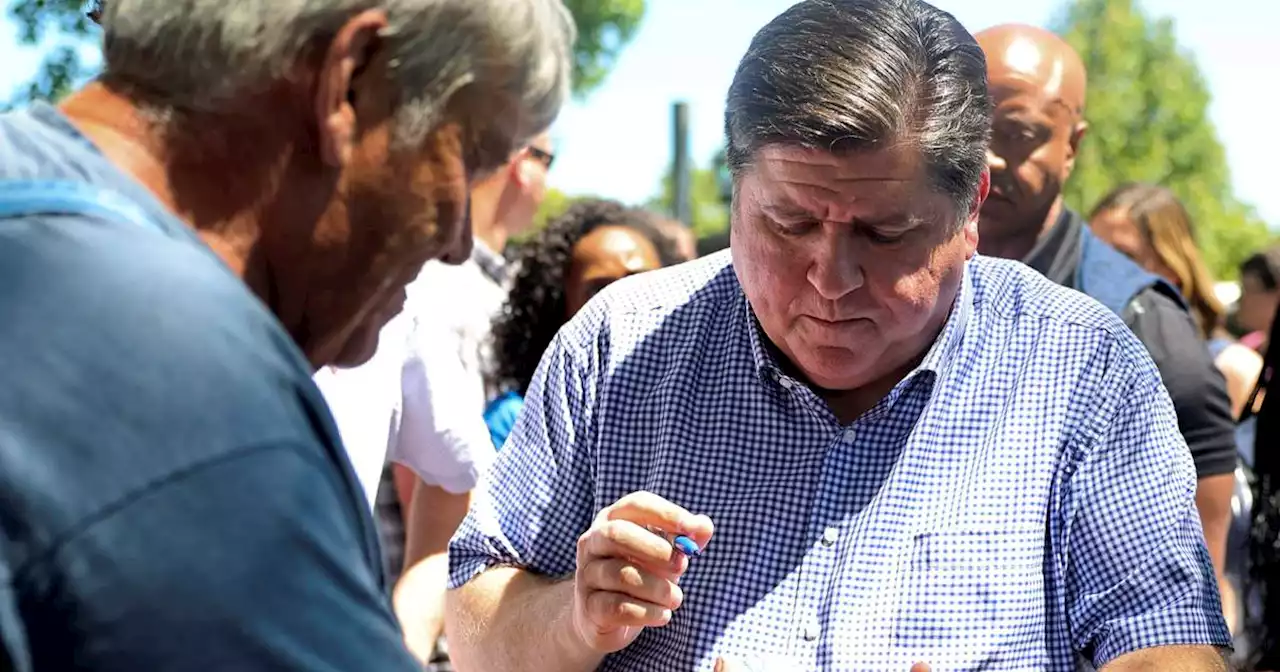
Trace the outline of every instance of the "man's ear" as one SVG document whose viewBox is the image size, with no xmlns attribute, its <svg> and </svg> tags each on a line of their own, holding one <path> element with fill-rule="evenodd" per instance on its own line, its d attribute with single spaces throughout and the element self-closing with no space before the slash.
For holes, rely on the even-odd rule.
<svg viewBox="0 0 1280 672">
<path fill-rule="evenodd" d="M 521 149 L 510 159 L 506 167 L 510 178 L 516 185 L 522 189 L 526 187 L 533 179 L 530 173 L 533 169 L 529 164 L 532 162 L 525 160 L 528 153 L 528 149 Z"/>
<path fill-rule="evenodd" d="M 1066 176 L 1070 176 L 1073 170 L 1082 142 L 1089 128 L 1087 121 L 1081 120 L 1076 123 L 1072 129 L 1069 141 L 1069 149 L 1064 166 Z"/>
<path fill-rule="evenodd" d="M 984 168 L 980 180 L 974 200 L 962 228 L 962 234 L 965 240 L 965 247 L 966 259 L 972 259 L 977 251 L 979 239 L 979 222 L 981 209 L 990 192 L 991 177 L 989 168 Z"/>
<path fill-rule="evenodd" d="M 315 110 L 321 156 L 325 164 L 340 169 L 350 161 L 357 131 L 355 86 L 358 76 L 368 65 L 380 44 L 379 33 L 388 26 L 386 16 L 382 10 L 367 10 L 354 16 L 340 28 L 325 53 L 324 61 L 318 74 L 315 96 Z"/>
</svg>

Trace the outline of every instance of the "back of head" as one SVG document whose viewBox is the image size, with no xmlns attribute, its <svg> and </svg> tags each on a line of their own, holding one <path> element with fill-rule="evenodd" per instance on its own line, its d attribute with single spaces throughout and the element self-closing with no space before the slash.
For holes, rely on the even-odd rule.
<svg viewBox="0 0 1280 672">
<path fill-rule="evenodd" d="M 774 143 L 838 152 L 870 152 L 903 141 L 920 150 L 931 179 L 940 191 L 953 196 L 967 213 L 984 170 L 991 119 L 984 55 L 971 35 L 949 14 L 918 0 L 804 0 L 780 15 L 757 33 L 736 72 L 728 94 L 725 121 L 729 169 L 738 176 L 760 148 Z"/>
<path fill-rule="evenodd" d="M 1249 256 L 1241 265 L 1240 270 L 1242 275 L 1252 275 L 1256 277 L 1267 291 L 1272 291 L 1280 287 L 1280 246 L 1275 246 Z"/>
<path fill-rule="evenodd" d="M 477 168 L 494 169 L 517 147 L 549 125 L 568 94 L 574 26 L 560 0 L 338 0 L 110 0 L 102 9 L 104 71 L 101 81 L 125 93 L 161 121 L 179 119 L 186 114 L 226 114 L 234 112 L 236 98 L 269 88 L 273 83 L 289 77 L 301 61 L 316 56 L 344 23 L 365 9 L 385 11 L 388 27 L 380 36 L 389 52 L 394 84 L 398 91 L 396 134 L 402 145 L 414 145 L 442 120 L 452 98 L 464 94 L 484 101 L 492 110 L 487 121 L 502 120 L 504 128 L 470 128 Z"/>
<path fill-rule="evenodd" d="M 1101 212 L 1113 211 L 1121 214 L 1135 225 L 1161 262 L 1176 276 L 1181 292 L 1191 305 L 1206 337 L 1221 325 L 1225 309 L 1214 293 L 1214 281 L 1198 250 L 1195 240 L 1191 217 L 1182 203 L 1173 192 L 1162 186 L 1140 183 L 1128 183 L 1116 188 L 1101 200 L 1090 215 L 1091 220 Z"/>
</svg>

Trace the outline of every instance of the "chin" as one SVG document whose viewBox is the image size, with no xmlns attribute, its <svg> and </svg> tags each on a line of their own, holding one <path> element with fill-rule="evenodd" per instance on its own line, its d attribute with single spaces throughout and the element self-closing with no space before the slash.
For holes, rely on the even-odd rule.
<svg viewBox="0 0 1280 672">
<path fill-rule="evenodd" d="M 811 347 L 804 357 L 797 357 L 795 363 L 812 384 L 827 390 L 844 391 L 857 389 L 873 381 L 872 371 L 877 359 L 866 350 L 856 352 L 847 348 L 839 347 Z"/>
<path fill-rule="evenodd" d="M 333 366 L 341 368 L 353 368 L 368 362 L 376 353 L 379 342 L 380 329 L 372 325 L 365 325 L 353 332 L 331 364 Z"/>
</svg>

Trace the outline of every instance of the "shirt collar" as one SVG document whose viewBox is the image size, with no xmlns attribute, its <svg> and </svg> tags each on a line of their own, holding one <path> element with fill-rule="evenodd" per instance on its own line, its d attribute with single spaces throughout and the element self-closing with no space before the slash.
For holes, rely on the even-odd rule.
<svg viewBox="0 0 1280 672">
<path fill-rule="evenodd" d="M 470 256 L 470 260 L 478 266 L 486 276 L 496 284 L 504 286 L 508 279 L 508 265 L 505 259 L 499 254 L 491 249 L 479 238 L 475 238 Z"/>
<path fill-rule="evenodd" d="M 1056 221 L 1040 238 L 1022 261 L 1029 266 L 1056 283 L 1065 286 L 1074 288 L 1074 280 L 1081 256 L 1081 238 L 1085 224 L 1082 218 L 1064 205 Z"/>
<path fill-rule="evenodd" d="M 949 315 L 941 331 L 917 367 L 903 378 L 904 384 L 923 372 L 931 372 L 935 380 L 943 378 L 950 369 L 962 344 L 973 307 L 972 264 L 967 262 L 962 272 L 961 285 Z M 748 334 L 751 353 L 758 377 L 770 383 L 777 385 L 784 376 L 773 354 L 773 348 L 767 341 L 762 329 L 744 293 L 739 291 L 740 301 Z M 899 393 L 906 386 L 899 384 L 894 389 L 891 396 Z"/>
</svg>

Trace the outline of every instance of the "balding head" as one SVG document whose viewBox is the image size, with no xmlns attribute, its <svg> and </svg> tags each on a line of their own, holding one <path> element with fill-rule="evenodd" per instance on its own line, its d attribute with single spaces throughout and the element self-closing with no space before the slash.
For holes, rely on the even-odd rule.
<svg viewBox="0 0 1280 672">
<path fill-rule="evenodd" d="M 980 217 L 981 249 L 986 254 L 1019 258 L 1030 250 L 1038 236 L 1052 225 L 1061 209 L 1061 189 L 1072 170 L 1079 145 L 1087 127 L 1083 120 L 1086 91 L 1085 67 L 1076 51 L 1058 36 L 1043 29 L 1025 25 L 1009 24 L 988 29 L 975 35 L 987 61 L 989 89 L 995 106 L 989 158 L 992 191 Z"/>
<path fill-rule="evenodd" d="M 1014 78 L 1040 89 L 1048 96 L 1056 98 L 1071 111 L 1078 115 L 1083 113 L 1087 78 L 1083 62 L 1077 52 L 1059 36 L 1042 28 L 1019 24 L 1006 24 L 979 32 L 976 37 L 986 56 L 990 81 Z"/>
</svg>

